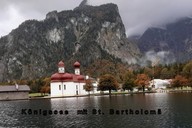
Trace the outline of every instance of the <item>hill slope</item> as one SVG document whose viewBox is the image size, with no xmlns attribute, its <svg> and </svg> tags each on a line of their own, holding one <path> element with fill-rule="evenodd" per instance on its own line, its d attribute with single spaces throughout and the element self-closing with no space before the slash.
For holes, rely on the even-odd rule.
<svg viewBox="0 0 192 128">
<path fill-rule="evenodd" d="M 0 40 L 0 81 L 5 81 L 17 79 L 31 79 L 50 75 L 58 69 L 56 65 L 59 60 L 64 60 L 67 70 L 72 70 L 72 65 L 76 60 L 80 61 L 83 67 L 86 67 L 94 61 L 98 59 L 105 59 L 109 60 L 114 61 L 120 60 L 127 63 L 135 62 L 139 55 L 139 49 L 132 43 L 127 40 L 125 33 L 125 29 L 120 16 L 117 5 L 113 4 L 105 4 L 107 5 L 95 6 L 82 5 L 72 10 L 58 12 L 56 11 L 50 12 L 46 15 L 46 19 L 42 21 L 30 20 L 24 22 L 16 29 L 6 36 L 2 37 Z"/>
</svg>

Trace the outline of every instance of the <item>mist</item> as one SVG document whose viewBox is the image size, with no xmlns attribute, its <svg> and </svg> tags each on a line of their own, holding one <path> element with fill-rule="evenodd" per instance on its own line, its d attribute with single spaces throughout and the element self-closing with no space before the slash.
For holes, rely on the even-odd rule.
<svg viewBox="0 0 192 128">
<path fill-rule="evenodd" d="M 152 50 L 147 52 L 146 52 L 144 56 L 143 54 L 143 57 L 139 60 L 138 64 L 140 64 L 142 66 L 155 66 L 160 64 L 165 65 L 167 65 L 175 62 L 176 61 L 175 57 L 173 53 L 169 51 L 162 51 L 156 52 Z"/>
</svg>

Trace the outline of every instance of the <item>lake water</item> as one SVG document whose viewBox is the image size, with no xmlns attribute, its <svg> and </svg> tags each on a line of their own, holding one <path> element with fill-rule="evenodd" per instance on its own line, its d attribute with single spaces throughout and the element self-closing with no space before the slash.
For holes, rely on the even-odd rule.
<svg viewBox="0 0 192 128">
<path fill-rule="evenodd" d="M 118 95 L 109 97 L 110 96 L 98 96 L 84 97 L 62 98 L 53 99 L 33 100 L 9 101 L 0 101 L 0 127 L 52 127 L 83 128 L 128 128 L 126 127 L 135 128 L 192 128 L 192 93 L 154 93 L 152 94 Z M 118 111 L 112 111 L 114 110 L 120 110 Z"/>
</svg>

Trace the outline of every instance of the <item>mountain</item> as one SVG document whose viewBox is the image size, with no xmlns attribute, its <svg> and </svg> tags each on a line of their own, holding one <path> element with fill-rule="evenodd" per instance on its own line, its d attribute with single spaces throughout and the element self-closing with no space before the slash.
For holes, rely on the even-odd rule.
<svg viewBox="0 0 192 128">
<path fill-rule="evenodd" d="M 192 19 L 190 18 L 183 18 L 174 23 L 171 23 L 165 26 L 165 28 L 150 28 L 144 32 L 144 34 L 137 40 L 138 42 L 138 46 L 141 52 L 144 54 L 151 52 L 154 53 L 159 54 L 159 56 L 162 60 L 163 61 L 170 61 L 171 63 L 176 61 L 177 62 L 183 62 L 192 59 Z M 160 57 L 160 54 L 165 55 L 162 57 Z"/>
<path fill-rule="evenodd" d="M 73 68 L 72 65 L 76 60 L 80 61 L 82 67 L 86 67 L 96 60 L 105 59 L 113 61 L 121 61 L 127 63 L 132 63 L 136 61 L 140 54 L 139 50 L 135 44 L 131 42 L 126 38 L 125 29 L 120 16 L 117 5 L 113 4 L 107 4 L 99 6 L 90 6 L 86 4 L 86 0 L 84 0 L 80 5 L 73 10 L 69 10 L 60 12 L 54 11 L 48 13 L 45 19 L 41 21 L 33 20 L 28 20 L 24 22 L 17 28 L 13 30 L 6 36 L 0 38 L 0 81 L 6 81 L 18 79 L 30 79 L 37 78 L 45 76 L 49 76 L 57 70 L 57 64 L 60 60 L 64 60 L 66 67 L 66 69 L 72 71 Z"/>
</svg>

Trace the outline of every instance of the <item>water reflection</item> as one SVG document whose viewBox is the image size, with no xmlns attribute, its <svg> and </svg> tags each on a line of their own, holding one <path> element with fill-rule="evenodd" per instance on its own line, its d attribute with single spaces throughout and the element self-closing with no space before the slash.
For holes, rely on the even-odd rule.
<svg viewBox="0 0 192 128">
<path fill-rule="evenodd" d="M 152 94 L 122 95 L 110 96 L 96 96 L 72 98 L 60 98 L 56 99 L 36 100 L 10 101 L 0 101 L 0 127 L 17 127 L 21 126 L 26 127 L 82 127 L 90 127 L 94 128 L 101 127 L 130 127 L 134 128 L 141 127 L 139 128 L 146 127 L 150 128 L 157 127 L 155 128 L 168 127 L 192 127 L 192 121 L 191 123 L 192 115 L 192 105 L 191 101 L 192 93 L 185 93 L 171 94 L 163 93 L 161 94 Z M 159 109 L 163 110 L 161 115 L 149 115 L 135 114 L 131 115 L 121 114 L 109 114 L 110 108 L 119 111 L 128 109 L 137 110 L 143 109 L 144 110 Z M 41 114 L 35 115 L 26 115 L 21 114 L 22 109 L 30 109 L 37 110 L 41 109 L 54 111 L 55 110 L 59 111 L 61 110 L 70 112 L 67 114 L 56 114 L 52 113 L 45 116 Z M 87 110 L 87 113 L 77 113 L 78 110 Z M 93 114 L 93 109 L 95 110 Z"/>
</svg>

